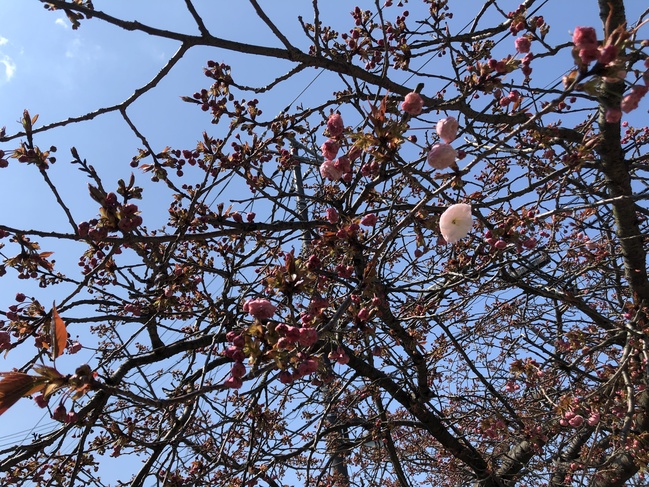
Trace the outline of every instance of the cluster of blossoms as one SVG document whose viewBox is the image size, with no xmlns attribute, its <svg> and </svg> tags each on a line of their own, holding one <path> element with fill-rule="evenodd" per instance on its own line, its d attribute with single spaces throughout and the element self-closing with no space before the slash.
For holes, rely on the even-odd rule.
<svg viewBox="0 0 649 487">
<path fill-rule="evenodd" d="M 244 334 L 231 331 L 226 334 L 226 339 L 231 345 L 226 348 L 224 355 L 234 361 L 229 376 L 224 383 L 226 387 L 238 389 L 242 387 L 243 383 L 242 379 L 246 372 L 246 368 L 243 362 L 246 357 L 244 349 L 246 345 L 246 338 Z M 246 301 L 243 306 L 243 311 L 249 314 L 259 320 L 269 320 L 275 313 L 276 307 L 266 299 L 257 298 Z"/>
<path fill-rule="evenodd" d="M 602 45 L 598 42 L 596 30 L 592 27 L 576 27 L 572 39 L 574 45 L 573 52 L 574 57 L 582 72 L 586 70 L 589 64 L 595 61 L 597 73 L 602 75 L 604 81 L 613 83 L 623 80 L 627 74 L 624 65 L 624 60 L 620 55 L 629 34 L 625 31 L 619 31 L 618 29 L 609 35 Z M 643 84 L 634 85 L 631 90 L 622 100 L 619 107 L 608 107 L 605 115 L 606 123 L 616 123 L 620 121 L 623 112 L 628 113 L 638 108 L 639 103 L 649 90 L 649 59 L 646 59 L 644 65 L 645 71 L 642 77 Z"/>
<path fill-rule="evenodd" d="M 55 409 L 53 410 L 52 417 L 54 420 L 68 424 L 74 424 L 79 421 L 79 417 L 77 413 L 72 410 L 68 412 L 63 403 L 59 403 Z M 36 404 L 39 404 L 38 400 Z"/>
<path fill-rule="evenodd" d="M 298 347 L 308 348 L 315 344 L 319 338 L 317 330 L 308 323 L 310 319 L 305 316 L 301 327 L 281 323 L 277 324 L 273 321 L 268 321 L 275 315 L 276 307 L 265 298 L 248 299 L 243 305 L 243 311 L 247 313 L 254 318 L 257 325 L 262 324 L 265 331 L 259 336 L 264 335 L 263 340 L 278 353 L 291 352 L 289 362 L 293 363 L 294 372 L 288 371 L 281 365 L 282 370 L 279 375 L 280 383 L 289 384 L 298 379 L 316 372 L 319 364 L 317 357 L 313 357 L 303 350 L 299 350 Z M 248 332 L 237 332 L 231 331 L 226 334 L 226 338 L 230 345 L 226 348 L 224 355 L 234 361 L 229 376 L 224 382 L 225 387 L 239 389 L 244 384 L 242 379 L 246 373 L 246 368 L 243 362 L 251 349 L 258 348 L 259 343 L 254 342 L 258 339 Z"/>
<path fill-rule="evenodd" d="M 601 417 L 600 413 L 596 411 L 591 412 L 588 418 L 584 418 L 584 416 L 573 411 L 570 410 L 565 413 L 563 418 L 558 422 L 563 426 L 570 426 L 574 428 L 579 428 L 585 422 L 592 427 L 596 426 L 599 422 Z"/>
<path fill-rule="evenodd" d="M 620 107 L 621 111 L 628 113 L 633 110 L 637 109 L 640 101 L 647 93 L 649 90 L 649 57 L 644 62 L 645 70 L 642 77 L 644 85 L 638 84 L 632 87 L 630 92 L 622 99 Z M 615 119 L 615 112 L 609 113 L 612 109 L 608 109 L 606 115 L 608 123 L 610 118 L 612 114 Z"/>
<path fill-rule="evenodd" d="M 344 123 L 340 114 L 335 113 L 329 116 L 327 123 L 327 131 L 330 138 L 322 144 L 321 149 L 324 160 L 320 167 L 320 172 L 323 178 L 332 181 L 337 181 L 342 180 L 346 182 L 350 182 L 352 178 L 351 162 L 354 156 L 352 155 L 343 155 L 336 158 L 340 149 L 344 130 Z"/>
<path fill-rule="evenodd" d="M 428 164 L 435 169 L 440 170 L 455 166 L 458 155 L 457 151 L 450 145 L 456 138 L 459 127 L 458 121 L 453 117 L 448 117 L 438 121 L 436 125 L 436 131 L 443 143 L 434 144 L 429 151 L 427 157 Z M 466 236 L 473 226 L 473 222 L 471 214 L 471 205 L 461 203 L 450 206 L 440 217 L 440 232 L 447 243 L 455 243 Z M 407 95 L 401 105 L 402 110 L 411 115 L 417 115 L 422 112 L 424 101 L 418 93 L 412 92 Z"/>
<path fill-rule="evenodd" d="M 245 302 L 243 306 L 243 311 L 249 314 L 255 318 L 262 320 L 271 318 L 275 314 L 276 308 L 272 303 L 265 299 L 257 298 L 259 299 L 252 299 Z"/>
<path fill-rule="evenodd" d="M 111 232 L 119 229 L 123 232 L 131 232 L 141 225 L 143 222 L 138 206 L 132 203 L 127 203 L 123 204 L 119 203 L 115 193 L 111 192 L 102 197 L 95 197 L 101 202 L 100 214 L 100 218 L 87 221 L 80 222 L 77 229 L 80 237 L 100 240 L 104 238 Z"/>
<path fill-rule="evenodd" d="M 223 384 L 230 388 L 240 388 L 243 384 L 242 378 L 246 372 L 246 368 L 243 362 L 245 358 L 244 348 L 245 344 L 245 336 L 231 331 L 227 333 L 226 338 L 231 345 L 225 350 L 225 356 L 235 361 L 234 362 L 230 371 L 230 375 Z"/>
<path fill-rule="evenodd" d="M 573 41 L 575 53 L 585 68 L 592 62 L 596 61 L 601 64 L 607 65 L 613 62 L 617 59 L 619 52 L 619 47 L 614 44 L 605 45 L 600 47 L 598 42 L 596 30 L 592 27 L 576 27 L 573 36 Z"/>
<path fill-rule="evenodd" d="M 442 170 L 454 166 L 458 155 L 456 150 L 449 144 L 456 138 L 459 125 L 457 121 L 454 117 L 448 117 L 437 121 L 436 130 L 439 136 L 444 142 L 433 145 L 427 156 L 427 161 L 429 165 L 435 169 Z"/>
<path fill-rule="evenodd" d="M 525 54 L 521 61 L 521 71 L 528 79 L 533 70 L 530 65 L 534 55 L 530 52 L 531 48 L 531 39 L 527 36 L 523 36 L 515 39 L 515 48 L 517 52 L 521 54 Z"/>
</svg>

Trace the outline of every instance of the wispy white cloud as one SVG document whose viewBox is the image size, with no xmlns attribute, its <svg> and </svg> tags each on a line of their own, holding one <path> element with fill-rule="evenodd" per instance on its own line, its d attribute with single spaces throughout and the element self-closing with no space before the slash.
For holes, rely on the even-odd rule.
<svg viewBox="0 0 649 487">
<path fill-rule="evenodd" d="M 58 18 L 55 20 L 55 24 L 60 26 L 66 29 L 68 28 L 68 24 L 66 22 L 63 18 Z"/>
<path fill-rule="evenodd" d="M 16 65 L 14 61 L 8 56 L 0 53 L 0 64 L 4 65 L 5 80 L 8 81 L 12 79 L 15 73 L 16 69 Z"/>
<path fill-rule="evenodd" d="M 15 73 L 16 69 L 16 65 L 12 58 L 1 51 L 0 52 L 0 81 L 8 81 L 12 79 Z M 0 36 L 0 46 L 8 45 L 9 41 L 7 38 Z M 1 76 L 2 70 L 4 72 L 4 76 Z M 4 65 L 4 71 L 2 68 Z"/>
</svg>

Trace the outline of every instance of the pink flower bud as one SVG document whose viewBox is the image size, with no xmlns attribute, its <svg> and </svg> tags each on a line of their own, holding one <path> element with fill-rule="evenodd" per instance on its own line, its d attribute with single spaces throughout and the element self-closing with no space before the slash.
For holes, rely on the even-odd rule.
<svg viewBox="0 0 649 487">
<path fill-rule="evenodd" d="M 580 49 L 579 52 L 579 56 L 582 62 L 587 65 L 588 64 L 593 61 L 595 61 L 598 57 L 599 52 L 597 48 L 592 48 L 588 49 Z"/>
<path fill-rule="evenodd" d="M 599 412 L 592 412 L 587 420 L 587 423 L 591 426 L 596 426 L 599 422 L 601 417 Z"/>
<path fill-rule="evenodd" d="M 329 223 L 334 224 L 338 222 L 339 220 L 339 215 L 336 209 L 332 208 L 328 208 L 326 211 L 326 217 L 329 222 Z"/>
<path fill-rule="evenodd" d="M 370 312 L 368 308 L 364 307 L 359 310 L 359 311 L 357 316 L 360 321 L 367 321 L 370 317 Z"/>
<path fill-rule="evenodd" d="M 308 327 L 305 327 L 300 329 L 299 337 L 298 341 L 301 346 L 308 347 L 313 345 L 317 342 L 318 338 L 318 334 L 316 329 Z"/>
<path fill-rule="evenodd" d="M 328 358 L 333 361 L 337 362 L 339 364 L 344 365 L 348 363 L 349 362 L 349 358 L 342 347 L 338 347 L 336 351 L 333 351 L 328 354 Z"/>
<path fill-rule="evenodd" d="M 424 101 L 420 95 L 415 92 L 411 92 L 406 95 L 404 100 L 401 104 L 401 109 L 405 112 L 409 114 L 414 116 L 418 115 L 422 112 Z"/>
<path fill-rule="evenodd" d="M 351 166 L 350 161 L 348 157 L 343 155 L 335 161 L 334 162 L 334 167 L 343 173 L 347 173 L 351 172 Z"/>
<path fill-rule="evenodd" d="M 522 36 L 524 37 L 517 38 L 515 41 L 515 47 L 517 51 L 518 52 L 524 54 L 529 52 L 530 51 L 531 43 L 530 39 L 528 37 Z"/>
<path fill-rule="evenodd" d="M 372 213 L 364 215 L 360 221 L 360 224 L 364 226 L 373 226 L 375 225 L 377 221 L 377 216 L 373 213 Z"/>
<path fill-rule="evenodd" d="M 576 415 L 571 418 L 568 421 L 570 425 L 571 426 L 575 428 L 579 427 L 583 424 L 584 420 L 583 416 L 579 415 Z"/>
<path fill-rule="evenodd" d="M 243 362 L 237 361 L 239 362 L 235 362 L 231 369 L 231 373 L 232 377 L 239 378 L 243 377 L 246 373 L 246 368 Z"/>
<path fill-rule="evenodd" d="M 65 423 L 70 424 L 75 424 L 79 421 L 79 417 L 77 413 L 73 411 L 69 411 L 71 412 L 68 412 L 64 420 Z"/>
<path fill-rule="evenodd" d="M 33 398 L 35 402 L 39 408 L 45 408 L 49 402 L 49 398 L 45 399 L 44 395 L 41 393 L 37 393 Z"/>
<path fill-rule="evenodd" d="M 603 47 L 599 48 L 598 52 L 598 56 L 597 58 L 599 62 L 605 65 L 610 63 L 614 61 L 617 57 L 619 53 L 619 48 L 614 45 L 608 45 Z"/>
<path fill-rule="evenodd" d="M 276 307 L 269 302 L 268 300 L 259 298 L 257 299 L 251 299 L 245 302 L 243 309 L 251 315 L 256 318 L 263 319 L 268 319 L 272 317 L 276 311 Z"/>
<path fill-rule="evenodd" d="M 224 354 L 226 357 L 236 361 L 242 361 L 245 359 L 245 355 L 242 349 L 239 348 L 234 346 L 229 346 L 231 347 L 226 348 Z"/>
<path fill-rule="evenodd" d="M 321 264 L 321 262 L 317 255 L 312 255 L 308 257 L 307 265 L 307 269 L 310 270 L 316 270 L 320 268 Z"/>
<path fill-rule="evenodd" d="M 298 372 L 301 376 L 305 376 L 310 374 L 316 372 L 318 367 L 318 361 L 314 359 L 309 358 L 298 365 Z"/>
<path fill-rule="evenodd" d="M 336 167 L 334 162 L 330 160 L 325 160 L 320 167 L 320 172 L 322 177 L 329 180 L 333 181 L 337 181 L 341 179 L 343 172 Z"/>
<path fill-rule="evenodd" d="M 225 387 L 233 389 L 238 389 L 242 387 L 243 383 L 242 379 L 241 378 L 230 376 L 224 383 Z"/>
<path fill-rule="evenodd" d="M 576 48 L 581 49 L 588 49 L 597 48 L 597 35 L 595 29 L 592 27 L 576 27 L 573 36 L 573 42 Z"/>
<path fill-rule="evenodd" d="M 457 155 L 456 150 L 451 146 L 447 144 L 435 144 L 430 150 L 427 156 L 428 164 L 435 169 L 441 170 L 452 166 L 455 162 Z"/>
<path fill-rule="evenodd" d="M 330 160 L 334 160 L 338 152 L 339 148 L 338 144 L 332 139 L 329 139 L 323 143 L 321 147 L 322 154 L 325 159 Z"/>
<path fill-rule="evenodd" d="M 532 237 L 527 239 L 522 242 L 523 247 L 528 248 L 526 249 L 530 249 L 535 248 L 538 242 L 536 238 L 535 238 Z"/>
<path fill-rule="evenodd" d="M 53 412 L 52 417 L 54 420 L 64 422 L 67 416 L 67 411 L 65 407 L 62 403 L 59 403 Z"/>
<path fill-rule="evenodd" d="M 282 371 L 279 375 L 279 379 L 282 384 L 291 384 L 294 380 L 293 376 L 290 372 L 286 371 Z"/>
<path fill-rule="evenodd" d="M 630 93 L 624 97 L 621 103 L 621 108 L 623 112 L 628 113 L 633 110 L 638 108 L 639 102 L 646 94 L 649 88 L 645 86 L 636 85 L 632 89 Z"/>
<path fill-rule="evenodd" d="M 453 117 L 448 117 L 438 121 L 436 126 L 436 130 L 439 136 L 442 140 L 448 144 L 452 142 L 456 138 L 459 127 L 458 121 Z"/>
<path fill-rule="evenodd" d="M 341 115 L 337 113 L 333 113 L 329 118 L 327 122 L 327 129 L 331 137 L 338 137 L 343 134 L 344 128 L 344 124 Z"/>
</svg>

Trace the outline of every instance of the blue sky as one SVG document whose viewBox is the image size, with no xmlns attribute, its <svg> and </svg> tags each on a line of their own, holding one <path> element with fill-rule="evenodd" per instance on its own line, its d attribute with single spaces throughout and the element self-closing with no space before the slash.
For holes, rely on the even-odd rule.
<svg viewBox="0 0 649 487">
<path fill-rule="evenodd" d="M 96 20 L 84 21 L 79 30 L 72 30 L 64 13 L 47 11 L 35 0 L 0 0 L 0 123 L 11 134 L 19 129 L 17 122 L 24 109 L 41 116 L 37 125 L 53 122 L 120 102 L 153 77 L 175 50 L 178 44 L 137 33 L 126 33 Z M 192 148 L 203 130 L 212 130 L 208 116 L 178 98 L 209 85 L 201 70 L 208 59 L 233 65 L 236 80 L 241 84 L 263 85 L 287 70 L 288 64 L 227 52 L 198 48 L 187 54 L 170 75 L 151 93 L 139 100 L 128 112 L 157 150 L 165 147 Z M 49 174 L 74 207 L 77 221 L 93 218 L 98 210 L 89 201 L 86 188 L 87 178 L 69 165 L 69 147 L 73 146 L 99 170 L 109 188 L 130 173 L 129 163 L 140 144 L 118 114 L 113 113 L 83 124 L 76 124 L 38 136 L 36 142 L 43 147 L 56 144 L 58 161 Z M 57 208 L 36 170 L 12 161 L 9 168 L 0 171 L 1 221 L 6 225 L 47 230 L 68 230 L 64 216 Z M 215 2 L 195 1 L 211 31 L 223 38 L 273 46 L 280 44 L 257 18 L 246 1 Z M 157 27 L 189 32 L 197 31 L 181 0 L 96 0 L 94 6 L 120 17 L 139 20 Z M 308 104 L 330 95 L 330 79 L 313 71 L 307 71 L 269 96 L 259 95 L 266 113 L 276 113 L 292 101 Z M 595 0 L 562 1 L 562 11 L 543 12 L 547 16 L 554 14 L 549 42 L 569 42 L 571 30 L 577 25 L 600 26 Z M 296 18 L 301 11 L 308 22 L 313 18 L 310 1 L 289 0 L 280 2 L 268 0 L 262 3 L 279 26 L 298 47 L 306 46 Z M 163 190 L 147 183 L 147 177 L 135 172 L 139 183 L 145 186 L 144 219 L 148 225 L 163 221 L 168 203 Z M 43 413 L 24 401 L 24 407 L 11 410 L 0 418 L 0 428 L 5 435 L 31 428 Z M 324 22 L 352 27 L 347 12 L 355 6 L 374 2 L 320 2 Z M 16 290 L 38 293 L 39 289 L 26 289 L 5 277 L 0 295 L 0 308 L 11 303 Z M 460 17 L 472 13 L 481 2 L 470 0 L 451 0 L 450 5 L 461 16 L 454 21 L 459 25 L 471 20 Z M 572 66 L 568 60 L 557 59 L 557 71 L 552 71 L 548 82 Z M 20 359 L 0 359 L 0 371 L 20 365 Z M 65 265 L 65 247 L 57 249 L 61 265 L 75 266 L 75 257 Z M 407 6 L 414 16 L 423 6 L 412 0 Z M 61 357 L 61 366 L 73 366 L 79 359 Z M 629 9 L 639 11 L 645 3 L 637 1 Z M 43 302 L 56 301 L 57 295 L 48 296 Z M 159 198 L 150 197 L 156 191 L 163 191 Z M 12 148 L 16 142 L 11 142 L 2 149 Z M 514 8 L 519 2 L 505 2 Z M 45 416 L 40 424 L 50 424 Z M 544 76 L 540 69 L 533 76 Z M 462 4 L 473 7 L 463 11 Z M 0 450 L 5 444 L 0 436 Z"/>
</svg>

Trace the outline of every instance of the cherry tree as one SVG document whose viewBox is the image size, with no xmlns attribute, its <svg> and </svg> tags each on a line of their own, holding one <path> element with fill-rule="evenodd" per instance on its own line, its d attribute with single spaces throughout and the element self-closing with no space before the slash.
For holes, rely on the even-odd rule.
<svg viewBox="0 0 649 487">
<path fill-rule="evenodd" d="M 0 413 L 20 407 L 51 419 L 51 429 L 0 451 L 2 485 L 120 485 L 491 486 L 644 485 L 649 456 L 647 217 L 647 127 L 641 126 L 649 80 L 645 16 L 634 2 L 619 0 L 581 2 L 602 20 L 597 26 L 576 22 L 567 33 L 552 30 L 562 13 L 561 1 L 527 0 L 517 6 L 509 2 L 379 1 L 356 6 L 310 4 L 310 17 L 296 15 L 291 34 L 279 27 L 275 5 L 248 2 L 271 36 L 267 45 L 220 37 L 192 0 L 184 1 L 194 29 L 174 31 L 111 14 L 111 2 L 43 0 L 48 16 L 63 12 L 74 29 L 92 29 L 101 22 L 123 36 L 146 34 L 178 45 L 158 75 L 121 102 L 41 125 L 35 112 L 20 113 L 20 127 L 7 121 L 0 135 L 0 167 L 16 166 L 45 181 L 68 225 L 56 231 L 0 224 L 4 289 L 13 299 L 1 313 L 0 350 L 22 365 L 0 376 Z M 214 53 L 195 69 L 205 80 L 178 93 L 204 125 L 189 146 L 175 147 L 155 144 L 151 127 L 131 116 L 142 97 L 156 88 L 193 49 Z M 130 159 L 109 162 L 122 178 L 107 178 L 106 160 L 73 147 L 42 145 L 70 126 L 89 123 L 116 113 L 140 143 Z M 292 104 L 277 115 L 265 108 L 291 81 L 303 74 L 327 76 L 328 91 L 318 99 Z M 221 62 L 223 52 L 274 60 L 287 68 L 283 75 L 255 86 L 238 82 L 238 65 Z M 87 220 L 78 196 L 60 190 L 53 175 L 74 172 L 87 175 L 87 201 L 96 216 Z M 31 281 L 33 294 L 19 291 Z"/>
</svg>

